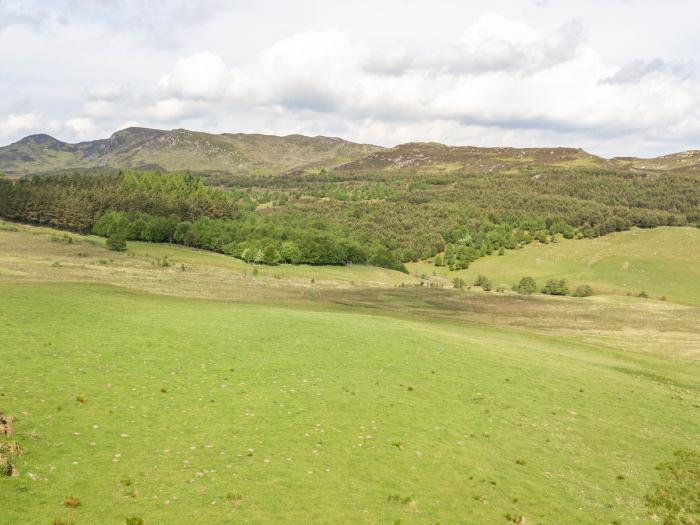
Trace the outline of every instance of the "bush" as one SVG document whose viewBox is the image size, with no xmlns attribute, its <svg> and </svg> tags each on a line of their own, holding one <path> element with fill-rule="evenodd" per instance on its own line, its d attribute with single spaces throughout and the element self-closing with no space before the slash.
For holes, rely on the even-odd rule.
<svg viewBox="0 0 700 525">
<path fill-rule="evenodd" d="M 4 458 L 0 458 L 0 477 L 10 477 L 13 475 L 14 469 L 12 465 L 9 460 L 3 457 Z"/>
<path fill-rule="evenodd" d="M 575 297 L 588 297 L 593 295 L 593 290 L 591 286 L 587 284 L 583 285 L 581 285 L 576 288 L 572 295 Z"/>
<path fill-rule="evenodd" d="M 379 245 L 374 245 L 370 251 L 369 264 L 389 269 L 400 271 L 404 273 L 408 273 L 407 269 L 401 262 L 396 259 L 390 250 L 383 246 Z"/>
<path fill-rule="evenodd" d="M 108 238 L 106 242 L 106 246 L 109 250 L 116 251 L 125 251 L 127 248 L 127 243 L 126 238 L 123 234 L 119 233 L 112 233 Z"/>
<path fill-rule="evenodd" d="M 126 518 L 125 522 L 126 524 L 127 525 L 144 525 L 144 522 L 142 518 L 138 517 L 132 517 L 130 518 Z"/>
<path fill-rule="evenodd" d="M 283 262 L 294 264 L 299 264 L 302 256 L 301 252 L 298 246 L 292 241 L 287 241 L 282 244 L 280 251 L 280 256 Z"/>
<path fill-rule="evenodd" d="M 536 281 L 531 277 L 528 276 L 521 278 L 520 282 L 513 289 L 520 294 L 529 295 L 535 293 L 537 290 L 537 286 Z"/>
<path fill-rule="evenodd" d="M 279 262 L 280 256 L 276 249 L 275 249 L 274 245 L 267 245 L 264 249 L 262 253 L 262 263 L 269 265 L 275 265 Z"/>
<path fill-rule="evenodd" d="M 549 279 L 541 290 L 543 294 L 564 296 L 569 294 L 569 291 L 566 279 L 557 280 L 555 279 Z"/>
<path fill-rule="evenodd" d="M 461 289 L 465 287 L 465 282 L 462 278 L 458 277 L 457 277 L 452 280 L 453 285 L 453 288 L 457 289 Z"/>
<path fill-rule="evenodd" d="M 647 298 L 649 297 L 646 291 L 641 291 L 638 296 L 640 298 Z"/>
<path fill-rule="evenodd" d="M 481 275 L 479 275 L 474 283 L 475 286 L 478 286 L 482 288 L 482 290 L 486 291 L 490 291 L 492 287 L 491 281 L 485 276 Z"/>
</svg>

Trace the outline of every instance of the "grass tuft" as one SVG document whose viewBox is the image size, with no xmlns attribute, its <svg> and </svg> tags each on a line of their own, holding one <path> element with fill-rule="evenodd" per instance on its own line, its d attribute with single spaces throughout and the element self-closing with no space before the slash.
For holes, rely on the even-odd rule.
<svg viewBox="0 0 700 525">
<path fill-rule="evenodd" d="M 63 502 L 63 506 L 70 508 L 76 508 L 82 505 L 80 499 L 73 496 L 69 496 L 64 498 Z"/>
</svg>

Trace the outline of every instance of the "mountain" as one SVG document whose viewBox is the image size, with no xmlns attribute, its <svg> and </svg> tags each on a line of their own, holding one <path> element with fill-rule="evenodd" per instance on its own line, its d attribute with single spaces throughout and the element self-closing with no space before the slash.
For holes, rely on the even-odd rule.
<svg viewBox="0 0 700 525">
<path fill-rule="evenodd" d="M 676 153 L 648 159 L 628 157 L 618 157 L 611 159 L 612 163 L 619 167 L 623 167 L 633 171 L 696 171 L 700 170 L 700 150 L 690 150 L 685 152 Z"/>
<path fill-rule="evenodd" d="M 337 138 L 320 136 L 310 137 L 300 135 L 278 136 L 258 134 L 212 134 L 178 129 L 169 131 L 144 128 L 127 128 L 113 134 L 110 138 L 72 144 L 62 142 L 48 135 L 32 135 L 0 149 L 0 172 L 15 177 L 31 173 L 78 168 L 110 167 L 143 169 L 184 170 L 208 173 L 269 175 L 316 167 L 330 167 L 357 159 L 382 149 L 377 146 L 354 143 Z"/>
<path fill-rule="evenodd" d="M 419 143 L 402 144 L 389 149 L 379 150 L 342 166 L 343 170 L 410 170 L 417 169 L 433 171 L 474 171 L 478 172 L 499 171 L 534 166 L 591 167 L 605 168 L 611 164 L 608 160 L 588 153 L 581 149 L 567 148 L 529 148 L 449 146 L 437 143 Z"/>
<path fill-rule="evenodd" d="M 650 159 L 630 157 L 603 158 L 575 148 L 528 148 L 452 146 L 429 142 L 406 143 L 391 148 L 355 143 L 334 137 L 293 135 L 283 136 L 233 133 L 213 134 L 180 129 L 164 130 L 132 127 L 116 132 L 110 138 L 72 144 L 63 142 L 44 134 L 32 135 L 0 149 L 0 174 L 19 176 L 33 173 L 101 167 L 190 171 L 205 175 L 215 175 L 218 183 L 225 184 L 240 175 L 279 175 L 323 168 L 335 168 L 344 172 L 382 171 L 477 172 L 491 172 L 536 167 L 591 168 L 638 172 L 676 171 L 681 172 L 700 172 L 700 150 L 683 152 Z"/>
</svg>

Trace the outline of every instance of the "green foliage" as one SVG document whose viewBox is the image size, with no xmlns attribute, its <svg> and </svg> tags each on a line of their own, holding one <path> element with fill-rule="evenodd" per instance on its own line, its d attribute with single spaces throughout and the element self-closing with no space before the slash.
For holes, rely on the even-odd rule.
<svg viewBox="0 0 700 525">
<path fill-rule="evenodd" d="M 280 256 L 282 261 L 288 263 L 295 264 L 299 264 L 302 259 L 302 253 L 297 244 L 292 241 L 286 241 L 281 244 L 280 251 Z"/>
<path fill-rule="evenodd" d="M 404 265 L 399 261 L 396 258 L 386 247 L 379 245 L 374 245 L 371 250 L 368 262 L 373 265 L 396 270 L 406 273 L 408 272 Z"/>
<path fill-rule="evenodd" d="M 490 280 L 485 276 L 483 275 L 479 275 L 475 281 L 473 286 L 478 286 L 482 288 L 482 290 L 486 291 L 490 291 L 492 288 L 492 284 Z"/>
<path fill-rule="evenodd" d="M 456 277 L 452 280 L 453 286 L 453 288 L 457 289 L 461 289 L 465 287 L 465 282 L 462 278 L 458 277 Z"/>
<path fill-rule="evenodd" d="M 649 297 L 646 291 L 641 291 L 638 295 L 639 298 L 647 298 Z"/>
<path fill-rule="evenodd" d="M 537 286 L 536 281 L 531 277 L 527 276 L 522 278 L 519 282 L 514 288 L 519 294 L 528 295 L 535 293 L 537 290 Z"/>
<path fill-rule="evenodd" d="M 548 279 L 545 284 L 541 291 L 543 294 L 552 295 L 564 296 L 569 294 L 569 290 L 568 285 L 566 279 L 562 279 L 558 280 L 554 279 Z"/>
<path fill-rule="evenodd" d="M 587 284 L 583 284 L 585 285 L 579 285 L 575 290 L 572 295 L 575 297 L 588 297 L 593 295 L 593 290 L 591 286 Z"/>
<path fill-rule="evenodd" d="M 123 234 L 119 233 L 113 233 L 106 239 L 106 246 L 109 250 L 116 251 L 125 251 L 127 248 L 127 243 L 126 238 Z"/>
<path fill-rule="evenodd" d="M 467 269 L 476 260 L 492 253 L 502 254 L 535 241 L 545 244 L 558 238 L 590 238 L 636 226 L 681 225 L 700 221 L 700 188 L 689 174 L 670 173 L 651 178 L 641 174 L 589 169 L 548 167 L 533 173 L 527 169 L 494 174 L 476 173 L 468 175 L 422 171 L 363 171 L 356 166 L 304 172 L 295 177 L 244 175 L 229 181 L 229 192 L 207 186 L 191 174 L 94 170 L 90 172 L 25 178 L 15 181 L 0 179 L 0 209 L 6 218 L 106 236 L 119 231 L 129 239 L 183 244 L 240 257 L 249 247 L 256 255 L 272 245 L 280 261 L 314 264 L 368 263 L 399 269 L 402 263 L 433 258 L 453 270 Z M 282 252 L 285 242 L 293 242 L 300 251 Z M 391 258 L 375 251 L 377 245 L 391 252 Z"/>
</svg>

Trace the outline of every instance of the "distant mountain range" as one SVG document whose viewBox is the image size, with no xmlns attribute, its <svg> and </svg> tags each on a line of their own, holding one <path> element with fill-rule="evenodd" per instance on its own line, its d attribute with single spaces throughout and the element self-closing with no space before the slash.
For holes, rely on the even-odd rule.
<svg viewBox="0 0 700 525">
<path fill-rule="evenodd" d="M 455 147 L 434 143 L 408 143 L 389 148 L 366 144 L 360 144 L 333 137 L 296 135 L 280 136 L 257 134 L 212 134 L 181 129 L 165 130 L 132 127 L 114 133 L 110 138 L 72 144 L 63 142 L 45 134 L 31 135 L 0 149 L 0 174 L 11 176 L 101 167 L 190 171 L 205 174 L 217 174 L 221 180 L 242 175 L 278 175 L 327 168 L 348 171 L 389 170 L 422 170 L 451 172 L 498 171 L 533 166 L 600 168 L 635 171 L 700 171 L 700 151 L 695 150 L 649 159 L 626 157 L 607 159 L 573 148 L 505 148 Z"/>
</svg>

